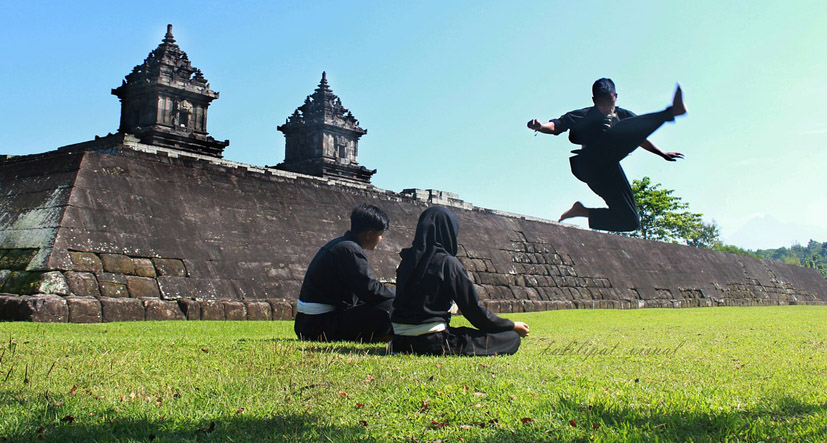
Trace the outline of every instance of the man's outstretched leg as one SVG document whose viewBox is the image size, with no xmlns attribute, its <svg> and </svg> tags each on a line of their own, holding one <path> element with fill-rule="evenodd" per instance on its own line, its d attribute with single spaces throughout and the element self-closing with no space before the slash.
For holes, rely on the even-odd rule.
<svg viewBox="0 0 827 443">
<path fill-rule="evenodd" d="M 619 162 L 647 140 L 646 139 L 666 122 L 673 121 L 676 116 L 684 115 L 687 111 L 683 101 L 682 90 L 679 85 L 673 97 L 673 105 L 662 111 L 641 115 L 620 121 L 603 134 L 595 144 L 588 146 L 606 162 Z"/>
</svg>

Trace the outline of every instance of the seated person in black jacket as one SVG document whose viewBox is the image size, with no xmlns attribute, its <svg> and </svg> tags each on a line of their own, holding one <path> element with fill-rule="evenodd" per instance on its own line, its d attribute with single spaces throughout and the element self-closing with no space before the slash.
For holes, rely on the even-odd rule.
<svg viewBox="0 0 827 443">
<path fill-rule="evenodd" d="M 317 253 L 307 269 L 299 297 L 294 329 L 298 337 L 305 340 L 328 341 L 346 340 L 372 342 L 388 340 L 391 333 L 390 316 L 394 296 L 394 292 L 372 277 L 365 251 L 374 249 L 389 226 L 389 218 L 384 212 L 375 206 L 363 204 L 353 209 L 351 216 L 351 229 L 342 236 L 327 243 Z"/>
<path fill-rule="evenodd" d="M 456 216 L 444 207 L 434 206 L 424 211 L 420 216 L 412 247 L 401 251 L 402 260 L 397 270 L 397 294 L 392 315 L 394 334 L 392 345 L 393 352 L 439 355 L 445 354 L 478 355 L 513 354 L 518 350 L 522 338 L 529 334 L 529 326 L 522 322 L 514 322 L 491 313 L 479 304 L 479 298 L 465 269 L 456 257 L 458 245 L 457 239 L 458 223 Z M 451 302 L 456 302 L 462 314 L 478 329 L 449 326 Z"/>
</svg>

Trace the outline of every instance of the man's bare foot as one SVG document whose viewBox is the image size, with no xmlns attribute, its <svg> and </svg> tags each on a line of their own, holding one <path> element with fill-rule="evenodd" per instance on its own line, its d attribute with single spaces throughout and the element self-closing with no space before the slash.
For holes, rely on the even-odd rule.
<svg viewBox="0 0 827 443">
<path fill-rule="evenodd" d="M 570 209 L 563 213 L 558 221 L 562 221 L 569 218 L 580 217 L 588 217 L 589 213 L 587 208 L 580 203 L 582 202 L 576 201 Z"/>
<path fill-rule="evenodd" d="M 679 84 L 674 95 L 673 99 L 672 112 L 674 117 L 679 116 L 687 113 L 686 107 L 683 101 L 682 90 Z"/>
</svg>

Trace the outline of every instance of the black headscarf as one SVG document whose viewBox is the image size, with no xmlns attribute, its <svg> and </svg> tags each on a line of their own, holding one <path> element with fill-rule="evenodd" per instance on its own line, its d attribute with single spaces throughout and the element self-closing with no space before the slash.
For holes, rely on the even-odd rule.
<svg viewBox="0 0 827 443">
<path fill-rule="evenodd" d="M 429 267 L 433 265 L 436 260 L 445 259 L 445 255 L 456 256 L 458 248 L 457 238 L 459 225 L 457 217 L 447 208 L 439 206 L 434 206 L 427 209 L 420 215 L 412 247 L 402 250 L 400 254 L 402 260 L 397 270 L 397 297 L 404 296 L 404 291 L 413 290 L 422 279 Z"/>
</svg>

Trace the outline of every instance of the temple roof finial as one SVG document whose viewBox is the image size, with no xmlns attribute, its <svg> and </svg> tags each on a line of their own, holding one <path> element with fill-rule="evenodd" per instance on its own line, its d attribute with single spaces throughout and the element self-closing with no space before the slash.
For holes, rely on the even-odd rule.
<svg viewBox="0 0 827 443">
<path fill-rule="evenodd" d="M 173 25 L 168 23 L 167 27 L 167 31 L 165 36 L 163 40 L 163 43 L 169 44 L 173 44 L 175 43 L 175 39 L 172 33 L 172 29 Z"/>
<path fill-rule="evenodd" d="M 326 76 L 326 71 L 323 71 L 321 80 L 318 86 L 317 90 L 326 91 L 330 91 L 328 82 Z"/>
</svg>

